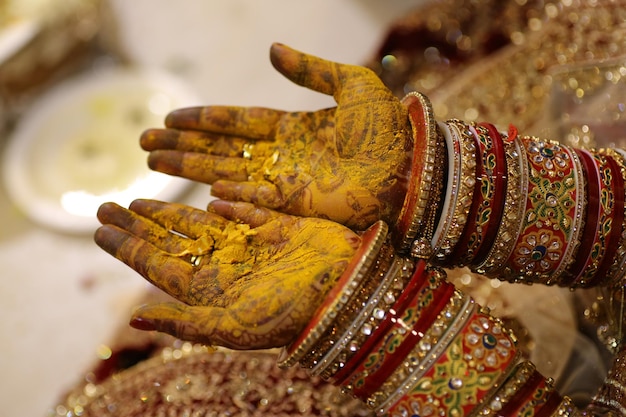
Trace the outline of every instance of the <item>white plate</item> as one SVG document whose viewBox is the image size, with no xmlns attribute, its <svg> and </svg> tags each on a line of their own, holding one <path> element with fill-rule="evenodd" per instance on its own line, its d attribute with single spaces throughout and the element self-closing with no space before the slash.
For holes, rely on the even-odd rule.
<svg viewBox="0 0 626 417">
<path fill-rule="evenodd" d="M 199 99 L 174 77 L 152 71 L 133 69 L 109 68 L 60 84 L 40 99 L 25 114 L 8 142 L 3 161 L 4 179 L 9 196 L 20 209 L 36 222 L 60 230 L 73 233 L 92 232 L 98 224 L 95 214 L 100 204 L 111 200 L 126 207 L 134 198 L 151 198 L 169 201 L 179 196 L 189 181 L 150 171 L 146 163 L 147 154 L 139 147 L 139 136 L 145 128 L 162 126 L 165 115 L 176 108 L 199 104 Z"/>
</svg>

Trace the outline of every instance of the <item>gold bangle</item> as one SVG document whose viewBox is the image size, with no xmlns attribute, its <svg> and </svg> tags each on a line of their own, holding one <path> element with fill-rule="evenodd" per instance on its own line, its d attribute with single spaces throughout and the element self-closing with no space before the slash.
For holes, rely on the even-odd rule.
<svg viewBox="0 0 626 417">
<path fill-rule="evenodd" d="M 507 170 L 507 178 L 505 204 L 502 219 L 492 246 L 484 260 L 477 265 L 469 266 L 473 271 L 482 274 L 489 275 L 498 270 L 510 256 L 515 242 L 521 231 L 524 221 L 525 204 L 528 192 L 528 174 L 529 166 L 525 150 L 517 136 L 508 139 L 504 133 L 502 134 L 505 144 L 505 151 Z"/>
<path fill-rule="evenodd" d="M 445 139 L 447 154 L 447 183 L 445 187 L 445 192 L 443 197 L 441 211 L 431 239 L 432 254 L 438 254 L 444 244 L 446 238 L 454 218 L 454 213 L 456 206 L 456 199 L 458 196 L 459 185 L 461 180 L 461 165 L 460 140 L 459 135 L 453 134 L 452 129 L 447 124 L 441 123 L 439 125 Z"/>
<path fill-rule="evenodd" d="M 476 140 L 468 125 L 460 120 L 453 119 L 446 122 L 452 136 L 455 147 L 455 180 L 452 185 L 454 194 L 452 200 L 451 217 L 444 220 L 447 226 L 440 244 L 434 245 L 435 259 L 439 264 L 443 264 L 451 255 L 461 236 L 467 223 L 470 210 L 473 201 L 476 178 Z"/>
<path fill-rule="evenodd" d="M 375 330 L 377 325 L 385 316 L 412 275 L 413 264 L 402 257 L 387 256 L 391 261 L 391 265 L 386 264 L 375 273 L 368 281 L 378 284 L 369 291 L 364 300 L 359 301 L 362 307 L 354 315 L 351 323 L 343 329 L 337 328 L 335 333 L 339 334 L 338 339 L 334 341 L 324 356 L 317 360 L 311 370 L 312 375 L 320 375 L 325 379 L 331 378 L 351 358 L 361 345 L 364 339 L 370 336 Z"/>
<path fill-rule="evenodd" d="M 418 235 L 420 231 L 424 229 L 425 214 L 429 206 L 432 187 L 438 185 L 433 182 L 433 177 L 438 168 L 437 163 L 438 158 L 437 151 L 440 138 L 431 103 L 425 96 L 417 92 L 410 92 L 401 101 L 408 108 L 409 119 L 413 132 L 414 145 L 411 169 L 411 175 L 406 196 L 395 226 L 396 244 L 401 254 L 407 252 L 411 249 L 411 245 Z"/>
</svg>

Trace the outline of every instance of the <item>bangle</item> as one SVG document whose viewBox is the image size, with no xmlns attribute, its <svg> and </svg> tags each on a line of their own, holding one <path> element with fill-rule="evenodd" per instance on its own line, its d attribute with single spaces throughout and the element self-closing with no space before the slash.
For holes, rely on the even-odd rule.
<svg viewBox="0 0 626 417">
<path fill-rule="evenodd" d="M 372 295 L 381 285 L 381 279 L 385 274 L 394 258 L 391 245 L 385 241 L 371 266 L 365 273 L 361 285 L 343 308 L 342 314 L 337 315 L 332 325 L 318 341 L 314 349 L 300 360 L 301 366 L 310 369 L 314 375 L 321 373 L 335 358 L 347 338 L 351 337 L 353 331 L 371 333 L 372 329 L 368 323 L 362 326 L 354 326 L 354 322 L 362 322 L 360 317 L 363 313 L 363 307 L 370 305 Z M 382 285 L 387 289 L 387 284 L 392 282 L 393 278 L 389 276 L 389 280 L 383 280 Z M 395 287 L 395 291 L 400 292 L 403 287 L 400 282 Z"/>
<path fill-rule="evenodd" d="M 470 266 L 473 271 L 485 275 L 489 275 L 498 270 L 509 257 L 516 239 L 519 235 L 524 222 L 525 203 L 528 195 L 528 178 L 529 164 L 526 156 L 526 152 L 518 137 L 505 138 L 505 152 L 507 173 L 506 196 L 501 196 L 504 200 L 503 218 L 495 220 L 500 222 L 493 244 L 484 260 Z"/>
<path fill-rule="evenodd" d="M 377 410 L 379 415 L 386 413 L 390 415 L 427 415 L 426 410 L 433 410 L 436 404 L 440 415 L 462 416 L 471 414 L 479 403 L 485 400 L 492 391 L 494 386 L 499 386 L 510 373 L 521 355 L 515 346 L 515 341 L 511 334 L 504 329 L 501 321 L 492 317 L 484 311 L 474 307 L 473 302 L 462 310 L 458 318 L 444 333 L 441 338 L 444 343 L 437 343 L 428 353 L 425 360 L 414 364 L 409 376 Z"/>
<path fill-rule="evenodd" d="M 376 368 L 375 362 L 384 355 L 384 350 L 380 352 L 383 335 L 387 342 L 407 332 L 403 323 L 408 323 L 420 316 L 420 311 L 426 308 L 429 302 L 436 298 L 433 293 L 442 286 L 443 280 L 441 274 L 425 274 L 425 262 L 417 262 L 412 277 L 397 299 L 391 299 L 394 303 L 391 308 L 369 338 L 365 341 L 351 359 L 333 378 L 335 383 L 343 385 L 348 391 L 352 390 L 353 381 L 359 378 L 363 372 L 369 373 Z M 371 356 L 373 352 L 379 352 L 377 357 Z"/>
<path fill-rule="evenodd" d="M 384 381 L 389 381 L 393 385 L 393 379 L 399 377 L 390 378 L 406 359 L 407 355 L 418 345 L 425 346 L 432 344 L 437 336 L 432 329 L 443 309 L 451 314 L 460 308 L 458 297 L 453 300 L 454 288 L 451 284 L 439 280 L 439 285 L 434 289 L 432 283 L 429 279 L 422 288 L 415 299 L 409 304 L 405 310 L 396 314 L 393 328 L 379 342 L 371 351 L 358 369 L 350 377 L 349 382 L 343 386 L 353 394 L 361 398 L 370 398 L 369 403 L 376 408 L 377 398 L 386 395 L 379 392 Z"/>
<path fill-rule="evenodd" d="M 584 209 L 582 168 L 576 154 L 555 142 L 545 141 L 525 136 L 522 141 L 526 149 L 530 171 L 528 179 L 528 189 L 523 226 L 516 238 L 513 251 L 498 270 L 494 271 L 499 279 L 515 282 L 539 282 L 549 285 L 558 282 L 558 275 L 572 262 Z"/>
<path fill-rule="evenodd" d="M 615 244 L 611 249 L 615 252 L 611 255 L 614 259 L 611 265 L 607 269 L 603 276 L 602 271 L 598 274 L 600 279 L 601 284 L 608 284 L 621 285 L 626 269 L 626 213 L 623 212 L 626 210 L 626 203 L 624 194 L 626 181 L 626 154 L 623 150 L 615 148 L 616 149 L 603 149 L 598 152 L 604 154 L 614 162 L 614 170 L 613 175 L 617 185 L 612 189 L 614 196 L 615 204 L 613 208 L 613 222 L 612 226 L 616 231 L 614 239 Z M 617 237 L 617 231 L 619 231 L 619 237 Z"/>
<path fill-rule="evenodd" d="M 610 181 L 607 181 L 607 175 L 603 176 L 604 180 L 601 179 L 600 172 L 608 169 L 606 159 L 601 155 L 594 155 L 586 150 L 578 149 L 577 153 L 587 175 L 586 188 L 587 202 L 586 217 L 582 236 L 587 238 L 582 239 L 574 263 L 565 271 L 560 280 L 560 285 L 571 287 L 575 285 L 583 285 L 592 276 L 596 273 L 598 266 L 604 255 L 606 248 L 605 223 L 610 220 L 611 209 L 613 205 L 613 200 Z"/>
<path fill-rule="evenodd" d="M 484 129 L 486 143 L 491 143 L 492 149 L 490 150 L 486 145 L 486 151 L 483 155 L 483 164 L 488 175 L 491 180 L 488 184 L 494 188 L 490 189 L 485 186 L 481 187 L 482 194 L 486 194 L 485 201 L 485 207 L 481 207 L 481 211 L 476 216 L 480 219 L 479 223 L 483 238 L 472 260 L 473 264 L 482 264 L 489 253 L 490 249 L 494 244 L 503 215 L 505 206 L 507 189 L 507 156 L 505 152 L 505 145 L 500 134 L 494 125 L 486 123 L 481 123 L 478 127 Z M 479 135 L 480 139 L 484 135 Z"/>
<path fill-rule="evenodd" d="M 469 125 L 456 119 L 446 122 L 454 139 L 455 155 L 455 180 L 452 185 L 453 204 L 451 217 L 445 219 L 446 228 L 441 242 L 433 246 L 435 253 L 435 260 L 440 264 L 449 259 L 465 230 L 472 205 L 475 199 L 474 195 L 477 173 L 476 150 L 476 137 Z"/>
<path fill-rule="evenodd" d="M 387 234 L 387 227 L 384 222 L 379 221 L 369 228 L 363 235 L 361 244 L 345 271 L 339 279 L 336 286 L 331 290 L 323 302 L 314 314 L 312 319 L 304 330 L 298 337 L 294 343 L 283 349 L 278 359 L 278 366 L 283 367 L 290 367 L 300 360 L 307 354 L 315 350 L 315 346 L 318 342 L 331 327 L 344 308 L 362 284 L 365 276 L 377 257 Z"/>
<path fill-rule="evenodd" d="M 443 133 L 445 140 L 447 152 L 447 183 L 445 187 L 445 194 L 443 199 L 443 203 L 439 220 L 432 236 L 430 247 L 432 248 L 432 254 L 438 255 L 447 237 L 449 230 L 452 226 L 461 179 L 461 155 L 460 151 L 461 145 L 459 135 L 454 133 L 450 125 L 440 123 L 440 129 Z M 411 252 L 415 257 L 415 249 Z"/>
<path fill-rule="evenodd" d="M 428 229 L 434 220 L 432 209 L 438 205 L 433 203 L 433 199 L 438 199 L 438 190 L 442 183 L 438 180 L 439 173 L 445 164 L 441 150 L 442 146 L 442 140 L 435 121 L 431 104 L 425 96 L 416 92 L 411 92 L 402 99 L 402 103 L 407 107 L 410 121 L 412 127 L 414 143 L 410 177 L 406 196 L 395 226 L 396 245 L 401 253 L 409 251 L 414 240 L 429 233 Z M 430 216 L 426 216 L 428 210 L 432 211 Z"/>
<path fill-rule="evenodd" d="M 378 270 L 380 271 L 371 281 L 380 283 L 371 291 L 371 295 L 362 302 L 362 308 L 343 332 L 338 340 L 334 342 L 326 353 L 313 367 L 311 371 L 312 375 L 320 375 L 325 379 L 330 379 L 342 368 L 360 348 L 366 339 L 370 338 L 374 330 L 385 317 L 401 290 L 405 288 L 412 275 L 413 263 L 401 257 L 388 256 L 392 261 L 390 266 L 386 265 Z"/>
<path fill-rule="evenodd" d="M 472 261 L 476 252 L 484 240 L 484 233 L 490 217 L 494 188 L 494 178 L 490 175 L 489 158 L 493 149 L 491 138 L 485 133 L 486 129 L 480 126 L 469 125 L 469 128 L 475 139 L 475 147 L 479 155 L 476 159 L 476 179 L 474 183 L 473 197 L 465 228 L 450 258 L 454 262 L 455 266 L 465 266 Z"/>
</svg>

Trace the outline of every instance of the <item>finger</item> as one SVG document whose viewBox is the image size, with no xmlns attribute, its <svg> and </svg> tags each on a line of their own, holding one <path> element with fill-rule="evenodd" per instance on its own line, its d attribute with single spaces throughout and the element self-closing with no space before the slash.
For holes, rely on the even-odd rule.
<svg viewBox="0 0 626 417">
<path fill-rule="evenodd" d="M 141 330 L 155 330 L 167 333 L 181 339 L 211 345 L 217 345 L 232 349 L 240 350 L 273 348 L 283 346 L 292 341 L 282 336 L 273 334 L 264 330 L 260 331 L 258 327 L 241 322 L 229 310 L 213 307 L 194 307 L 176 303 L 163 303 L 143 306 L 137 309 L 133 314 L 130 321 L 131 326 Z"/>
<path fill-rule="evenodd" d="M 183 204 L 169 203 L 154 200 L 144 199 L 139 199 L 132 202 L 129 209 L 139 215 L 149 219 L 162 227 L 166 230 L 172 230 L 185 236 L 194 239 L 210 234 L 214 234 L 224 229 L 228 221 L 219 215 L 191 207 Z"/>
<path fill-rule="evenodd" d="M 220 179 L 227 179 L 231 181 L 246 181 L 248 176 L 246 165 L 250 163 L 246 159 L 230 157 L 212 156 L 200 153 L 188 152 L 182 152 L 174 150 L 155 150 L 150 153 L 148 159 L 148 166 L 153 170 L 168 174 L 185 178 L 195 181 L 211 184 Z"/>
<path fill-rule="evenodd" d="M 274 43 L 270 50 L 270 59 L 274 67 L 288 79 L 297 84 L 328 95 L 333 95 L 340 90 L 344 80 L 343 71 L 350 66 L 330 61 L 311 55 L 300 52 L 282 44 Z"/>
<path fill-rule="evenodd" d="M 228 157 L 241 157 L 244 146 L 250 143 L 250 139 L 207 132 L 188 130 L 166 129 L 148 129 L 141 134 L 140 141 L 141 148 L 147 151 L 164 150 L 174 150 L 186 152 L 191 152 Z"/>
<path fill-rule="evenodd" d="M 255 228 L 267 223 L 272 220 L 285 215 L 275 211 L 249 203 L 243 202 L 237 202 L 221 200 L 213 200 L 208 206 L 208 210 L 232 221 L 245 223 Z"/>
<path fill-rule="evenodd" d="M 181 259 L 164 252 L 154 245 L 113 225 L 105 225 L 97 229 L 94 238 L 96 243 L 104 250 L 133 269 L 150 282 L 170 295 L 184 302 L 188 302 L 190 280 L 194 269 L 191 264 Z"/>
<path fill-rule="evenodd" d="M 129 233 L 144 240 L 149 241 L 160 249 L 170 253 L 178 253 L 184 250 L 188 245 L 187 239 L 183 239 L 143 216 L 135 212 L 126 209 L 114 203 L 104 203 L 100 207 L 97 214 L 99 221 L 103 224 L 107 224 L 114 225 L 125 230 Z"/>
<path fill-rule="evenodd" d="M 272 209 L 277 209 L 282 208 L 285 202 L 279 189 L 276 185 L 266 181 L 260 182 L 253 182 L 249 181 L 239 182 L 235 182 L 227 180 L 220 180 L 213 183 L 211 190 L 212 194 L 217 197 L 224 200 L 249 202 L 258 205 Z M 298 213 L 289 213 L 293 215 Z"/>
<path fill-rule="evenodd" d="M 270 140 L 274 138 L 278 123 L 285 112 L 279 110 L 257 107 L 213 106 L 194 107 L 175 110 L 166 117 L 165 123 L 168 128 L 199 130 L 243 137 L 250 139 L 263 139 Z"/>
</svg>

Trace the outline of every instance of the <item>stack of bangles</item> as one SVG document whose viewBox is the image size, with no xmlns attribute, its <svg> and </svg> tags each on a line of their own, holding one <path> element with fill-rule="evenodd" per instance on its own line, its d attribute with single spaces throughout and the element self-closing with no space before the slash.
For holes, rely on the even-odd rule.
<svg viewBox="0 0 626 417">
<path fill-rule="evenodd" d="M 383 221 L 375 224 L 365 232 L 358 252 L 301 335 L 279 355 L 279 366 L 288 367 L 297 364 L 341 387 L 344 391 L 362 400 L 380 416 L 570 416 L 585 415 L 626 416 L 626 350 L 618 351 L 611 371 L 587 410 L 581 410 L 554 389 L 552 380 L 541 375 L 532 363 L 523 358 L 514 336 L 502 323 L 447 281 L 442 267 L 466 266 L 481 274 L 508 281 L 577 287 L 624 285 L 619 282 L 626 266 L 625 186 L 626 170 L 623 153 L 614 149 L 592 150 L 573 149 L 551 141 L 519 136 L 513 127 L 504 134 L 488 123 L 473 124 L 454 119 L 440 124 L 434 120 L 430 103 L 421 94 L 411 93 L 403 101 L 408 108 L 415 139 L 410 187 L 399 220 L 391 232 Z"/>
</svg>

